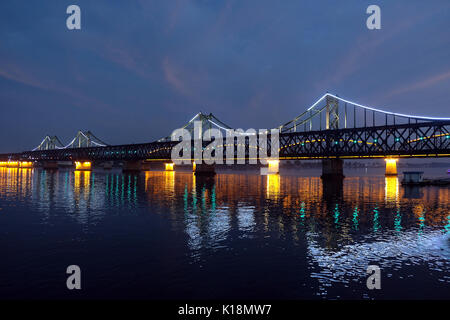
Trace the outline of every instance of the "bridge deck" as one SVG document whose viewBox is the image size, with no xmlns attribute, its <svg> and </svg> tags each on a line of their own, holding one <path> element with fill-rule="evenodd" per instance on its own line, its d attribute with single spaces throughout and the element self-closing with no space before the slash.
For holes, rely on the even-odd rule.
<svg viewBox="0 0 450 320">
<path fill-rule="evenodd" d="M 392 156 L 405 157 L 450 157 L 450 121 L 431 121 L 427 122 L 367 127 L 285 133 L 279 134 L 279 159 L 315 159 L 340 157 L 341 158 L 375 158 Z M 157 142 L 99 147 L 60 149 L 29 151 L 0 155 L 0 160 L 45 161 L 53 160 L 66 161 L 73 161 L 144 160 L 170 160 L 172 148 L 179 142 L 168 141 L 166 142 Z M 245 157 L 249 158 L 252 154 L 249 148 L 249 142 L 245 139 Z M 224 158 L 228 147 L 224 137 L 223 146 Z M 203 142 L 204 148 L 211 142 Z M 268 149 L 269 155 L 271 147 L 269 140 Z M 231 148 L 236 149 L 237 141 Z M 191 159 L 195 158 L 192 150 Z M 259 151 L 257 157 L 262 157 Z"/>
</svg>

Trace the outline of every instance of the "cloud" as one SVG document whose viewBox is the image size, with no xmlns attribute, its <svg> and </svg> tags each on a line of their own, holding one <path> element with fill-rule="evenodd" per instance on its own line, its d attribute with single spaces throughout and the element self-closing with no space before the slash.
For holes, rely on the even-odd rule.
<svg viewBox="0 0 450 320">
<path fill-rule="evenodd" d="M 424 80 L 421 80 L 396 89 L 388 93 L 385 97 L 390 97 L 396 95 L 405 93 L 418 90 L 432 86 L 443 81 L 449 80 L 450 78 L 450 71 L 446 71 L 446 72 L 434 75 Z"/>
<path fill-rule="evenodd" d="M 192 94 L 185 83 L 180 77 L 179 72 L 171 62 L 170 62 L 168 57 L 164 57 L 162 65 L 164 73 L 164 74 L 166 81 L 180 93 L 186 96 L 191 96 Z"/>
<path fill-rule="evenodd" d="M 41 89 L 48 89 L 48 86 L 33 77 L 22 70 L 18 66 L 10 64 L 1 65 L 0 70 L 0 76 L 9 80 L 22 84 L 30 86 Z"/>
<path fill-rule="evenodd" d="M 336 68 L 334 72 L 316 87 L 320 89 L 333 87 L 337 84 L 344 82 L 347 77 L 359 71 L 363 68 L 367 66 L 368 57 L 380 54 L 379 48 L 390 40 L 401 37 L 410 32 L 412 28 L 423 22 L 428 20 L 436 14 L 441 13 L 441 8 L 434 8 L 428 12 L 424 12 L 419 16 L 412 19 L 397 20 L 395 25 L 389 27 L 389 29 L 379 31 L 372 32 L 373 37 L 368 37 L 367 32 L 365 32 L 357 38 L 355 43 L 345 54 L 340 60 L 333 64 Z"/>
<path fill-rule="evenodd" d="M 124 42 L 116 39 L 112 40 L 103 41 L 102 45 L 95 46 L 96 53 L 102 58 L 114 63 L 124 69 L 132 72 L 145 79 L 152 79 L 152 74 L 147 63 L 143 63 L 149 59 L 144 56 L 143 51 L 140 51 L 133 47 L 128 45 Z"/>
<path fill-rule="evenodd" d="M 177 93 L 195 104 L 204 105 L 206 104 L 207 91 L 209 82 L 208 79 L 208 74 L 202 70 L 198 68 L 194 70 L 185 68 L 179 65 L 174 64 L 170 58 L 167 55 L 162 62 L 162 67 L 165 80 Z"/>
<path fill-rule="evenodd" d="M 48 80 L 41 80 L 45 77 L 36 78 L 35 75 L 40 73 L 36 70 L 31 71 L 31 69 L 22 67 L 10 61 L 6 63 L 6 59 L 2 59 L 3 64 L 0 64 L 0 76 L 9 80 L 39 89 L 53 92 L 65 95 L 73 99 L 73 104 L 84 109 L 91 109 L 92 108 L 112 111 L 112 108 L 107 104 L 95 98 L 89 96 L 71 87 L 58 84 L 54 81 L 50 80 L 48 76 L 44 78 Z"/>
</svg>

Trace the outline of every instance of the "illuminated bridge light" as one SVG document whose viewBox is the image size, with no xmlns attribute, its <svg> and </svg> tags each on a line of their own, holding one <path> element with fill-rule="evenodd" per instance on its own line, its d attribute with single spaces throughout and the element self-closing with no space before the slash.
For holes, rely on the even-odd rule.
<svg viewBox="0 0 450 320">
<path fill-rule="evenodd" d="M 400 141 L 400 138 L 395 138 L 395 141 L 398 142 Z"/>
<path fill-rule="evenodd" d="M 83 162 L 76 161 L 75 164 L 76 171 L 77 170 L 91 170 L 91 162 L 87 161 Z"/>
<path fill-rule="evenodd" d="M 397 164 L 398 159 L 391 158 L 387 158 L 386 160 L 385 158 L 386 164 L 386 168 L 385 175 L 397 175 L 397 167 L 396 162 Z"/>
<path fill-rule="evenodd" d="M 0 161 L 0 167 L 10 167 L 14 168 L 23 167 L 30 168 L 34 165 L 33 164 L 32 162 L 22 161 L 12 161 L 8 160 L 10 161 Z"/>
<path fill-rule="evenodd" d="M 32 162 L 22 161 L 19 164 L 19 166 L 22 168 L 31 168 L 33 167 L 33 163 Z"/>
<path fill-rule="evenodd" d="M 165 163 L 165 171 L 173 171 L 174 169 L 174 163 Z"/>
<path fill-rule="evenodd" d="M 279 160 L 269 160 L 267 161 L 268 165 L 268 173 L 271 174 L 275 174 L 279 172 Z"/>
<path fill-rule="evenodd" d="M 378 139 L 374 139 L 373 142 L 376 143 L 378 142 Z"/>
</svg>

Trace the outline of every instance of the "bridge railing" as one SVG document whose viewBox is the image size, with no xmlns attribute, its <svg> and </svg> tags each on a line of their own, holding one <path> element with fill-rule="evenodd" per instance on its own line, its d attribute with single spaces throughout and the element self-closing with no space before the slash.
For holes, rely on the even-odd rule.
<svg viewBox="0 0 450 320">
<path fill-rule="evenodd" d="M 280 157 L 293 158 L 336 157 L 345 157 L 366 158 L 384 156 L 408 156 L 412 157 L 425 155 L 432 156 L 450 156 L 450 121 L 435 121 L 433 122 L 358 128 L 315 131 L 282 134 L 280 140 Z"/>
</svg>

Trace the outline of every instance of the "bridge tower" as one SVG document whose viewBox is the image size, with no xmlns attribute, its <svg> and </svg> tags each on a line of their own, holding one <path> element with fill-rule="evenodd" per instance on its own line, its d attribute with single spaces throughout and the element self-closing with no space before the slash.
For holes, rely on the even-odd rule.
<svg viewBox="0 0 450 320">
<path fill-rule="evenodd" d="M 338 158 L 331 159 L 322 159 L 322 178 L 325 179 L 341 180 L 344 177 L 343 172 L 343 160 Z M 326 129 L 328 130 L 339 129 L 339 101 L 335 98 L 327 94 L 326 99 Z"/>
<path fill-rule="evenodd" d="M 57 136 L 53 136 L 47 135 L 37 147 L 32 150 L 32 151 L 43 150 L 50 150 L 59 149 L 63 148 L 63 145 Z"/>
<path fill-rule="evenodd" d="M 96 147 L 104 147 L 108 145 L 102 141 L 99 139 L 90 131 L 78 131 L 77 135 L 75 137 L 65 148 L 75 148 Z"/>
<path fill-rule="evenodd" d="M 326 129 L 339 129 L 339 104 L 337 99 L 331 96 L 327 95 L 326 98 Z"/>
</svg>

